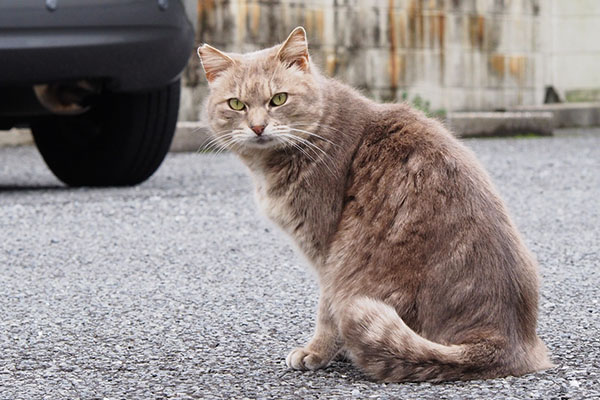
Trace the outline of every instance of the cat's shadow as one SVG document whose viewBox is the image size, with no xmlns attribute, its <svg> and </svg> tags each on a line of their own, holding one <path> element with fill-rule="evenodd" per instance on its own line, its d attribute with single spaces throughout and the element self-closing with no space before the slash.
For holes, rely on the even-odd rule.
<svg viewBox="0 0 600 400">
<path fill-rule="evenodd" d="M 301 378 L 306 374 L 310 374 L 319 379 L 331 379 L 337 382 L 344 382 L 349 384 L 364 383 L 370 383 L 376 385 L 387 385 L 384 383 L 375 381 L 364 374 L 361 370 L 354 366 L 350 360 L 341 357 L 330 363 L 326 368 L 313 371 L 298 371 L 290 369 L 286 369 L 283 374 L 279 375 L 280 380 L 289 377 Z M 461 387 L 469 384 L 469 382 L 461 381 L 442 381 L 440 382 L 404 382 L 396 384 L 407 386 L 407 385 L 418 386 L 450 386 Z M 484 382 L 482 381 L 470 381 L 473 382 Z"/>
<path fill-rule="evenodd" d="M 347 382 L 370 381 L 368 377 L 362 373 L 359 369 L 352 365 L 351 361 L 345 359 L 341 359 L 333 362 L 324 370 L 321 371 L 326 372 L 338 379 L 344 380 Z"/>
<path fill-rule="evenodd" d="M 302 379 L 306 374 L 310 374 L 314 377 L 321 379 L 332 379 L 338 382 L 343 381 L 347 383 L 366 382 L 370 381 L 368 377 L 355 367 L 352 364 L 349 360 L 340 359 L 332 362 L 326 368 L 313 371 L 306 371 L 294 370 L 288 367 L 282 374 L 278 375 L 280 379 L 284 379 L 287 377 L 292 377 Z"/>
</svg>

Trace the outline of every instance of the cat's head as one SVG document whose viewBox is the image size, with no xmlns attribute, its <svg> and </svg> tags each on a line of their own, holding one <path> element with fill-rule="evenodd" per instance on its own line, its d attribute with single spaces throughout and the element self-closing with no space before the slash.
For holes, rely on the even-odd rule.
<svg viewBox="0 0 600 400">
<path fill-rule="evenodd" d="M 282 44 L 256 52 L 243 54 L 225 53 L 206 44 L 197 49 L 209 84 L 210 94 L 207 100 L 206 116 L 218 144 L 243 152 L 280 148 L 289 146 L 296 147 L 310 138 L 322 114 L 321 94 L 318 82 L 318 73 L 310 61 L 305 30 L 301 27 L 297 27 Z"/>
</svg>

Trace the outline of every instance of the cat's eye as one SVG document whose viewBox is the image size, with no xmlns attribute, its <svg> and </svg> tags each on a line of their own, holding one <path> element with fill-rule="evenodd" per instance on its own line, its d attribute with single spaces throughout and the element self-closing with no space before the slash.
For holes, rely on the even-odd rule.
<svg viewBox="0 0 600 400">
<path fill-rule="evenodd" d="M 228 103 L 231 109 L 238 111 L 240 111 L 244 109 L 245 108 L 245 104 L 238 99 L 236 98 L 232 98 L 228 100 Z"/>
<path fill-rule="evenodd" d="M 287 98 L 287 93 L 281 92 L 283 93 L 278 93 L 273 96 L 270 102 L 271 105 L 274 106 L 278 106 L 282 105 L 286 102 Z"/>
</svg>

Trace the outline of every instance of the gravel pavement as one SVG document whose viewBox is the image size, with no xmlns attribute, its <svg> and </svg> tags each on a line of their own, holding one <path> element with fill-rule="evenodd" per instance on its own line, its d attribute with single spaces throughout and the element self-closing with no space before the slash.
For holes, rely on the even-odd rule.
<svg viewBox="0 0 600 400">
<path fill-rule="evenodd" d="M 287 371 L 284 360 L 289 350 L 311 338 L 317 301 L 317 287 L 314 279 L 277 232 L 257 215 L 246 170 L 232 155 L 196 154 L 170 154 L 156 175 L 139 187 L 114 189 L 66 189 L 48 171 L 33 147 L 0 149 L 0 399 L 210 399 L 265 398 L 284 399 L 349 398 L 414 399 L 567 399 L 600 398 L 600 200 L 600 130 L 552 138 L 466 140 L 489 170 L 529 246 L 539 259 L 543 281 L 538 331 L 550 349 L 556 369 L 517 378 L 438 384 L 382 384 L 371 382 L 347 362 L 336 362 L 327 369 L 316 372 Z"/>
</svg>

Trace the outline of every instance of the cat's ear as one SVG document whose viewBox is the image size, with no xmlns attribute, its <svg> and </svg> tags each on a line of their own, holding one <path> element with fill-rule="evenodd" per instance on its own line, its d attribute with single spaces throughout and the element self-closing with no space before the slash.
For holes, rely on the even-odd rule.
<svg viewBox="0 0 600 400">
<path fill-rule="evenodd" d="M 299 26 L 293 30 L 280 47 L 277 53 L 277 58 L 288 67 L 294 65 L 298 66 L 302 70 L 308 72 L 310 65 L 309 60 L 308 45 L 306 37 L 306 32 L 303 27 Z"/>
<path fill-rule="evenodd" d="M 207 44 L 205 44 L 198 48 L 197 53 L 200 58 L 202 66 L 205 72 L 206 77 L 209 83 L 213 82 L 220 74 L 235 64 L 235 61 L 229 56 L 217 49 Z"/>
</svg>

